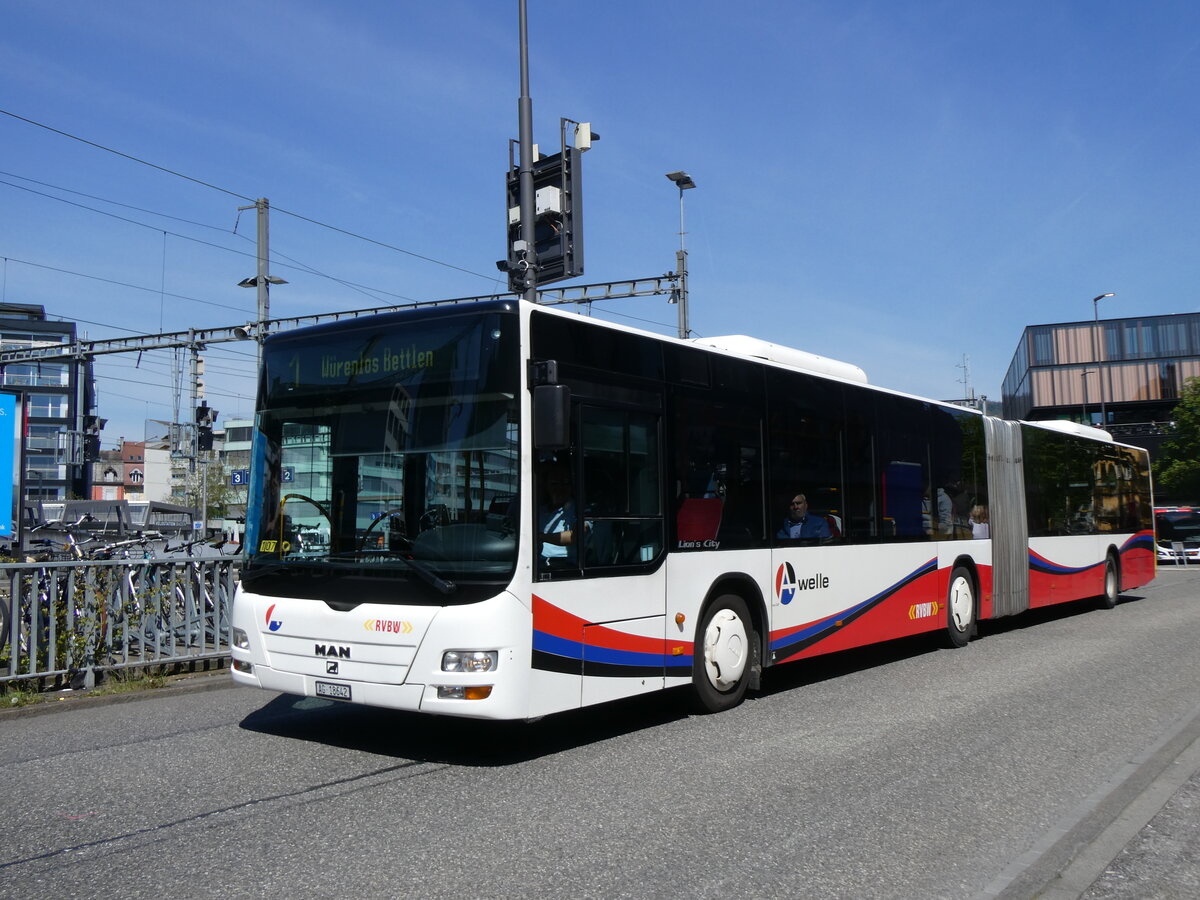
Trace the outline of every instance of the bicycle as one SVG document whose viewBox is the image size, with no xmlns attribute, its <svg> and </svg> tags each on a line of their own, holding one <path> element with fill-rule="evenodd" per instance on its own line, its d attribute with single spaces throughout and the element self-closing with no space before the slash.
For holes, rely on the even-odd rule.
<svg viewBox="0 0 1200 900">
<path fill-rule="evenodd" d="M 84 558 L 83 546 L 91 539 L 78 540 L 76 533 L 80 526 L 96 519 L 86 513 L 70 524 L 56 519 L 30 528 L 31 533 L 61 528 L 65 539 L 59 544 L 49 537 L 30 540 L 30 547 L 41 551 L 24 556 L 26 564 L 39 564 L 37 569 L 18 573 L 12 580 L 5 614 L 0 617 L 0 653 L 7 647 L 11 663 L 14 656 L 19 664 L 52 669 L 60 655 L 68 669 L 76 656 L 87 656 L 87 642 L 82 624 L 88 620 L 90 610 L 76 604 L 77 594 L 74 570 L 48 566 L 53 561 L 77 561 Z"/>
<path fill-rule="evenodd" d="M 186 622 L 198 621 L 203 629 L 204 640 L 216 646 L 221 643 L 222 636 L 228 636 L 231 592 L 228 585 L 220 578 L 218 568 L 195 555 L 195 548 L 202 545 L 210 547 L 223 557 L 221 550 L 229 541 L 223 537 L 215 541 L 205 538 L 198 538 L 182 543 L 176 547 L 164 546 L 164 553 L 185 553 L 187 558 L 187 580 L 181 585 L 176 583 L 176 601 Z"/>
<path fill-rule="evenodd" d="M 128 661 L 131 649 L 137 649 L 142 656 L 151 644 L 160 649 L 164 642 L 170 641 L 157 605 L 144 602 L 142 582 L 146 572 L 130 567 L 96 567 L 94 578 L 98 585 L 103 582 L 98 591 L 105 597 L 106 621 L 101 633 L 110 655 L 115 655 L 119 647 L 122 661 Z M 124 540 L 112 542 L 93 549 L 88 554 L 88 558 L 97 561 L 130 560 L 140 555 L 145 560 L 154 560 L 153 542 L 162 539 L 158 532 L 145 532 Z"/>
</svg>

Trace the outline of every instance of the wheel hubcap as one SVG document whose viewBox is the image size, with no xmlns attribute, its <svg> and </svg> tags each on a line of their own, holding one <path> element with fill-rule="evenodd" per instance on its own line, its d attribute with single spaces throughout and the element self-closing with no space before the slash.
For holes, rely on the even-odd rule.
<svg viewBox="0 0 1200 900">
<path fill-rule="evenodd" d="M 732 610 L 722 609 L 710 621 L 705 632 L 704 649 L 704 659 L 707 676 L 712 685 L 723 691 L 734 687 L 742 676 L 747 663 L 749 644 L 745 624 Z"/>
<path fill-rule="evenodd" d="M 951 617 L 955 628 L 961 632 L 965 632 L 970 625 L 973 615 L 973 598 L 970 583 L 964 578 L 957 578 L 952 584 L 949 597 Z"/>
</svg>

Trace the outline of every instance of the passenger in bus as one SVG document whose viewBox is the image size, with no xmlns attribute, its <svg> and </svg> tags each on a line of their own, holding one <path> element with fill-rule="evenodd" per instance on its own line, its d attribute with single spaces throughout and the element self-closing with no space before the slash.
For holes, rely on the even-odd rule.
<svg viewBox="0 0 1200 900">
<path fill-rule="evenodd" d="M 937 511 L 938 517 L 937 521 L 939 534 L 948 535 L 952 533 L 954 521 L 954 502 L 953 498 L 956 491 L 953 485 L 938 486 L 936 493 Z"/>
<path fill-rule="evenodd" d="M 809 539 L 829 539 L 833 536 L 828 523 L 822 516 L 809 513 L 807 500 L 804 493 L 796 494 L 790 504 L 788 514 L 784 521 L 783 526 L 777 534 L 777 538 L 786 540 Z"/>
<path fill-rule="evenodd" d="M 990 528 L 988 518 L 988 511 L 986 505 L 978 504 L 972 508 L 969 521 L 971 526 L 973 539 L 988 539 L 990 536 Z"/>
</svg>

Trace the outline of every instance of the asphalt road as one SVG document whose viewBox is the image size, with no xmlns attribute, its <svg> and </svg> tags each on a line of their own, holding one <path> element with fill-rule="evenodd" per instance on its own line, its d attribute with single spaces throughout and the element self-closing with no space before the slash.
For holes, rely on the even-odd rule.
<svg viewBox="0 0 1200 900">
<path fill-rule="evenodd" d="M 1195 878 L 1194 838 L 1200 787 L 1181 766 L 1194 756 L 1200 718 L 1200 573 L 1168 570 L 1110 612 L 1079 605 L 985 625 L 983 637 L 957 652 L 918 639 L 769 671 L 761 693 L 721 716 L 688 716 L 679 694 L 666 694 L 516 726 L 439 720 L 239 689 L 150 694 L 133 702 L 80 702 L 50 714 L 0 715 L 0 896 L 24 897 L 529 897 L 903 897 L 1136 896 L 1184 847 L 1194 854 L 1167 888 Z"/>
</svg>

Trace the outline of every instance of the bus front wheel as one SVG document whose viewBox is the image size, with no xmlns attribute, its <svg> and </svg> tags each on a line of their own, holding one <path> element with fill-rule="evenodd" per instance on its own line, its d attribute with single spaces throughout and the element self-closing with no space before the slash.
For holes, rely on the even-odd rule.
<svg viewBox="0 0 1200 900">
<path fill-rule="evenodd" d="M 752 620 L 745 602 L 740 596 L 730 594 L 720 596 L 708 607 L 697 631 L 694 645 L 693 680 L 697 709 L 702 712 L 718 712 L 737 706 L 745 695 L 752 673 L 754 630 Z"/>
<path fill-rule="evenodd" d="M 1110 554 L 1106 558 L 1104 578 L 1104 592 L 1100 598 L 1100 604 L 1102 608 L 1109 609 L 1116 608 L 1120 591 L 1119 571 L 1114 557 Z"/>
<path fill-rule="evenodd" d="M 970 571 L 962 566 L 956 566 L 952 571 L 948 588 L 946 609 L 947 617 L 947 635 L 951 647 L 956 648 L 967 646 L 975 627 L 975 595 L 974 584 Z"/>
</svg>

